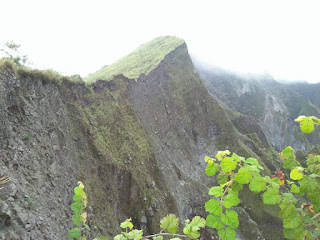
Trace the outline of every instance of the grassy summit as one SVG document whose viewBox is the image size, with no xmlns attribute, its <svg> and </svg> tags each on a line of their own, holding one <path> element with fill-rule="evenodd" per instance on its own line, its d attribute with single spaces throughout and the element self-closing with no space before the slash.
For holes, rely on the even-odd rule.
<svg viewBox="0 0 320 240">
<path fill-rule="evenodd" d="M 168 54 L 176 48 L 182 45 L 184 42 L 183 40 L 173 36 L 162 36 L 142 45 L 130 54 L 122 58 L 113 64 L 103 68 L 100 70 L 87 76 L 84 80 L 88 83 L 94 82 L 99 79 L 104 79 L 108 80 L 112 78 L 113 75 L 122 74 L 129 78 L 134 79 L 138 79 L 141 73 L 147 74 L 159 64 L 164 58 Z"/>
</svg>

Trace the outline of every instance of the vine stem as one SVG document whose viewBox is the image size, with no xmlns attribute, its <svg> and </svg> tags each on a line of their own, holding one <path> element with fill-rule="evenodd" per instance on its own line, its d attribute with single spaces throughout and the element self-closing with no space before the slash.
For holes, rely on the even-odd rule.
<svg viewBox="0 0 320 240">
<path fill-rule="evenodd" d="M 318 213 L 311 218 L 312 219 L 313 219 L 319 216 L 320 214 L 320 212 Z"/>
<path fill-rule="evenodd" d="M 186 235 L 175 234 L 165 233 L 157 233 L 159 234 L 155 234 L 142 237 L 142 240 L 148 239 L 152 237 L 161 236 L 171 236 L 175 237 L 188 238 L 188 236 Z"/>
</svg>

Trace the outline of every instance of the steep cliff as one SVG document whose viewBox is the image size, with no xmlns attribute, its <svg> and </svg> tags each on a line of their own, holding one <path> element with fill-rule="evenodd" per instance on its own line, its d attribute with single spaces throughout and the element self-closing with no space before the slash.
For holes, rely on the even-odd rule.
<svg viewBox="0 0 320 240">
<path fill-rule="evenodd" d="M 0 70 L 0 157 L 1 175 L 9 175 L 12 181 L 1 190 L 1 210 L 0 237 L 12 239 L 65 239 L 70 228 L 72 190 L 78 180 L 83 181 L 87 188 L 89 199 L 89 223 L 92 229 L 92 237 L 103 233 L 110 236 L 119 231 L 119 222 L 128 217 L 133 217 L 134 224 L 148 232 L 159 231 L 159 220 L 169 212 L 175 213 L 184 220 L 197 214 L 204 215 L 204 203 L 208 200 L 207 191 L 216 181 L 205 176 L 203 156 L 207 154 L 212 155 L 218 150 L 228 149 L 246 157 L 255 156 L 266 168 L 266 173 L 270 174 L 276 167 L 277 155 L 260 130 L 242 134 L 235 127 L 225 111 L 209 93 L 193 66 L 185 42 L 172 36 L 153 40 L 164 47 L 159 49 L 161 57 L 145 65 L 144 69 L 138 77 L 115 72 L 104 75 L 105 68 L 91 76 L 90 83 L 74 82 L 69 78 L 49 75 L 49 73 L 21 68 L 17 69 L 7 62 L 2 63 Z M 280 223 L 275 208 L 262 206 L 259 196 L 245 193 L 242 197 L 242 204 L 237 210 L 240 215 L 242 224 L 237 232 L 239 239 L 282 239 Z M 123 64 L 130 64 L 132 60 L 125 59 L 113 69 L 121 69 Z M 144 48 L 142 56 L 147 55 Z"/>
</svg>

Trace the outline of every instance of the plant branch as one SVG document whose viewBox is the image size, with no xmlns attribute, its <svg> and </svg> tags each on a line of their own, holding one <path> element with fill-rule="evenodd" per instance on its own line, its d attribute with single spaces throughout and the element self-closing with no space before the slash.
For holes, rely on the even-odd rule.
<svg viewBox="0 0 320 240">
<path fill-rule="evenodd" d="M 167 233 L 157 233 L 159 234 L 155 234 L 142 237 L 142 240 L 152 238 L 150 237 L 163 236 L 170 236 L 175 237 L 188 238 L 188 236 L 186 235 L 175 234 Z"/>
</svg>

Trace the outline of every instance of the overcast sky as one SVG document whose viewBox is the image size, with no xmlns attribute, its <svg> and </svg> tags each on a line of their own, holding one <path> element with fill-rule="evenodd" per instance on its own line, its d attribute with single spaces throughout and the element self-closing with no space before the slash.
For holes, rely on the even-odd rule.
<svg viewBox="0 0 320 240">
<path fill-rule="evenodd" d="M 40 0 L 12 0 L 8 1 L 0 0 L 0 48 L 7 41 L 13 41 L 20 44 L 22 52 L 27 54 L 37 68 L 50 68 L 67 75 L 76 74 L 84 76 L 114 62 L 147 41 L 162 35 L 174 35 L 184 39 L 188 45 L 189 51 L 204 61 L 227 69 L 247 73 L 268 73 L 277 78 L 292 80 L 306 80 L 310 82 L 320 82 L 320 1 L 268 0 L 264 1 L 256 0 L 218 1 L 190 0 L 125 0 L 84 1 L 78 0 L 56 0 L 52 1 Z"/>
</svg>

